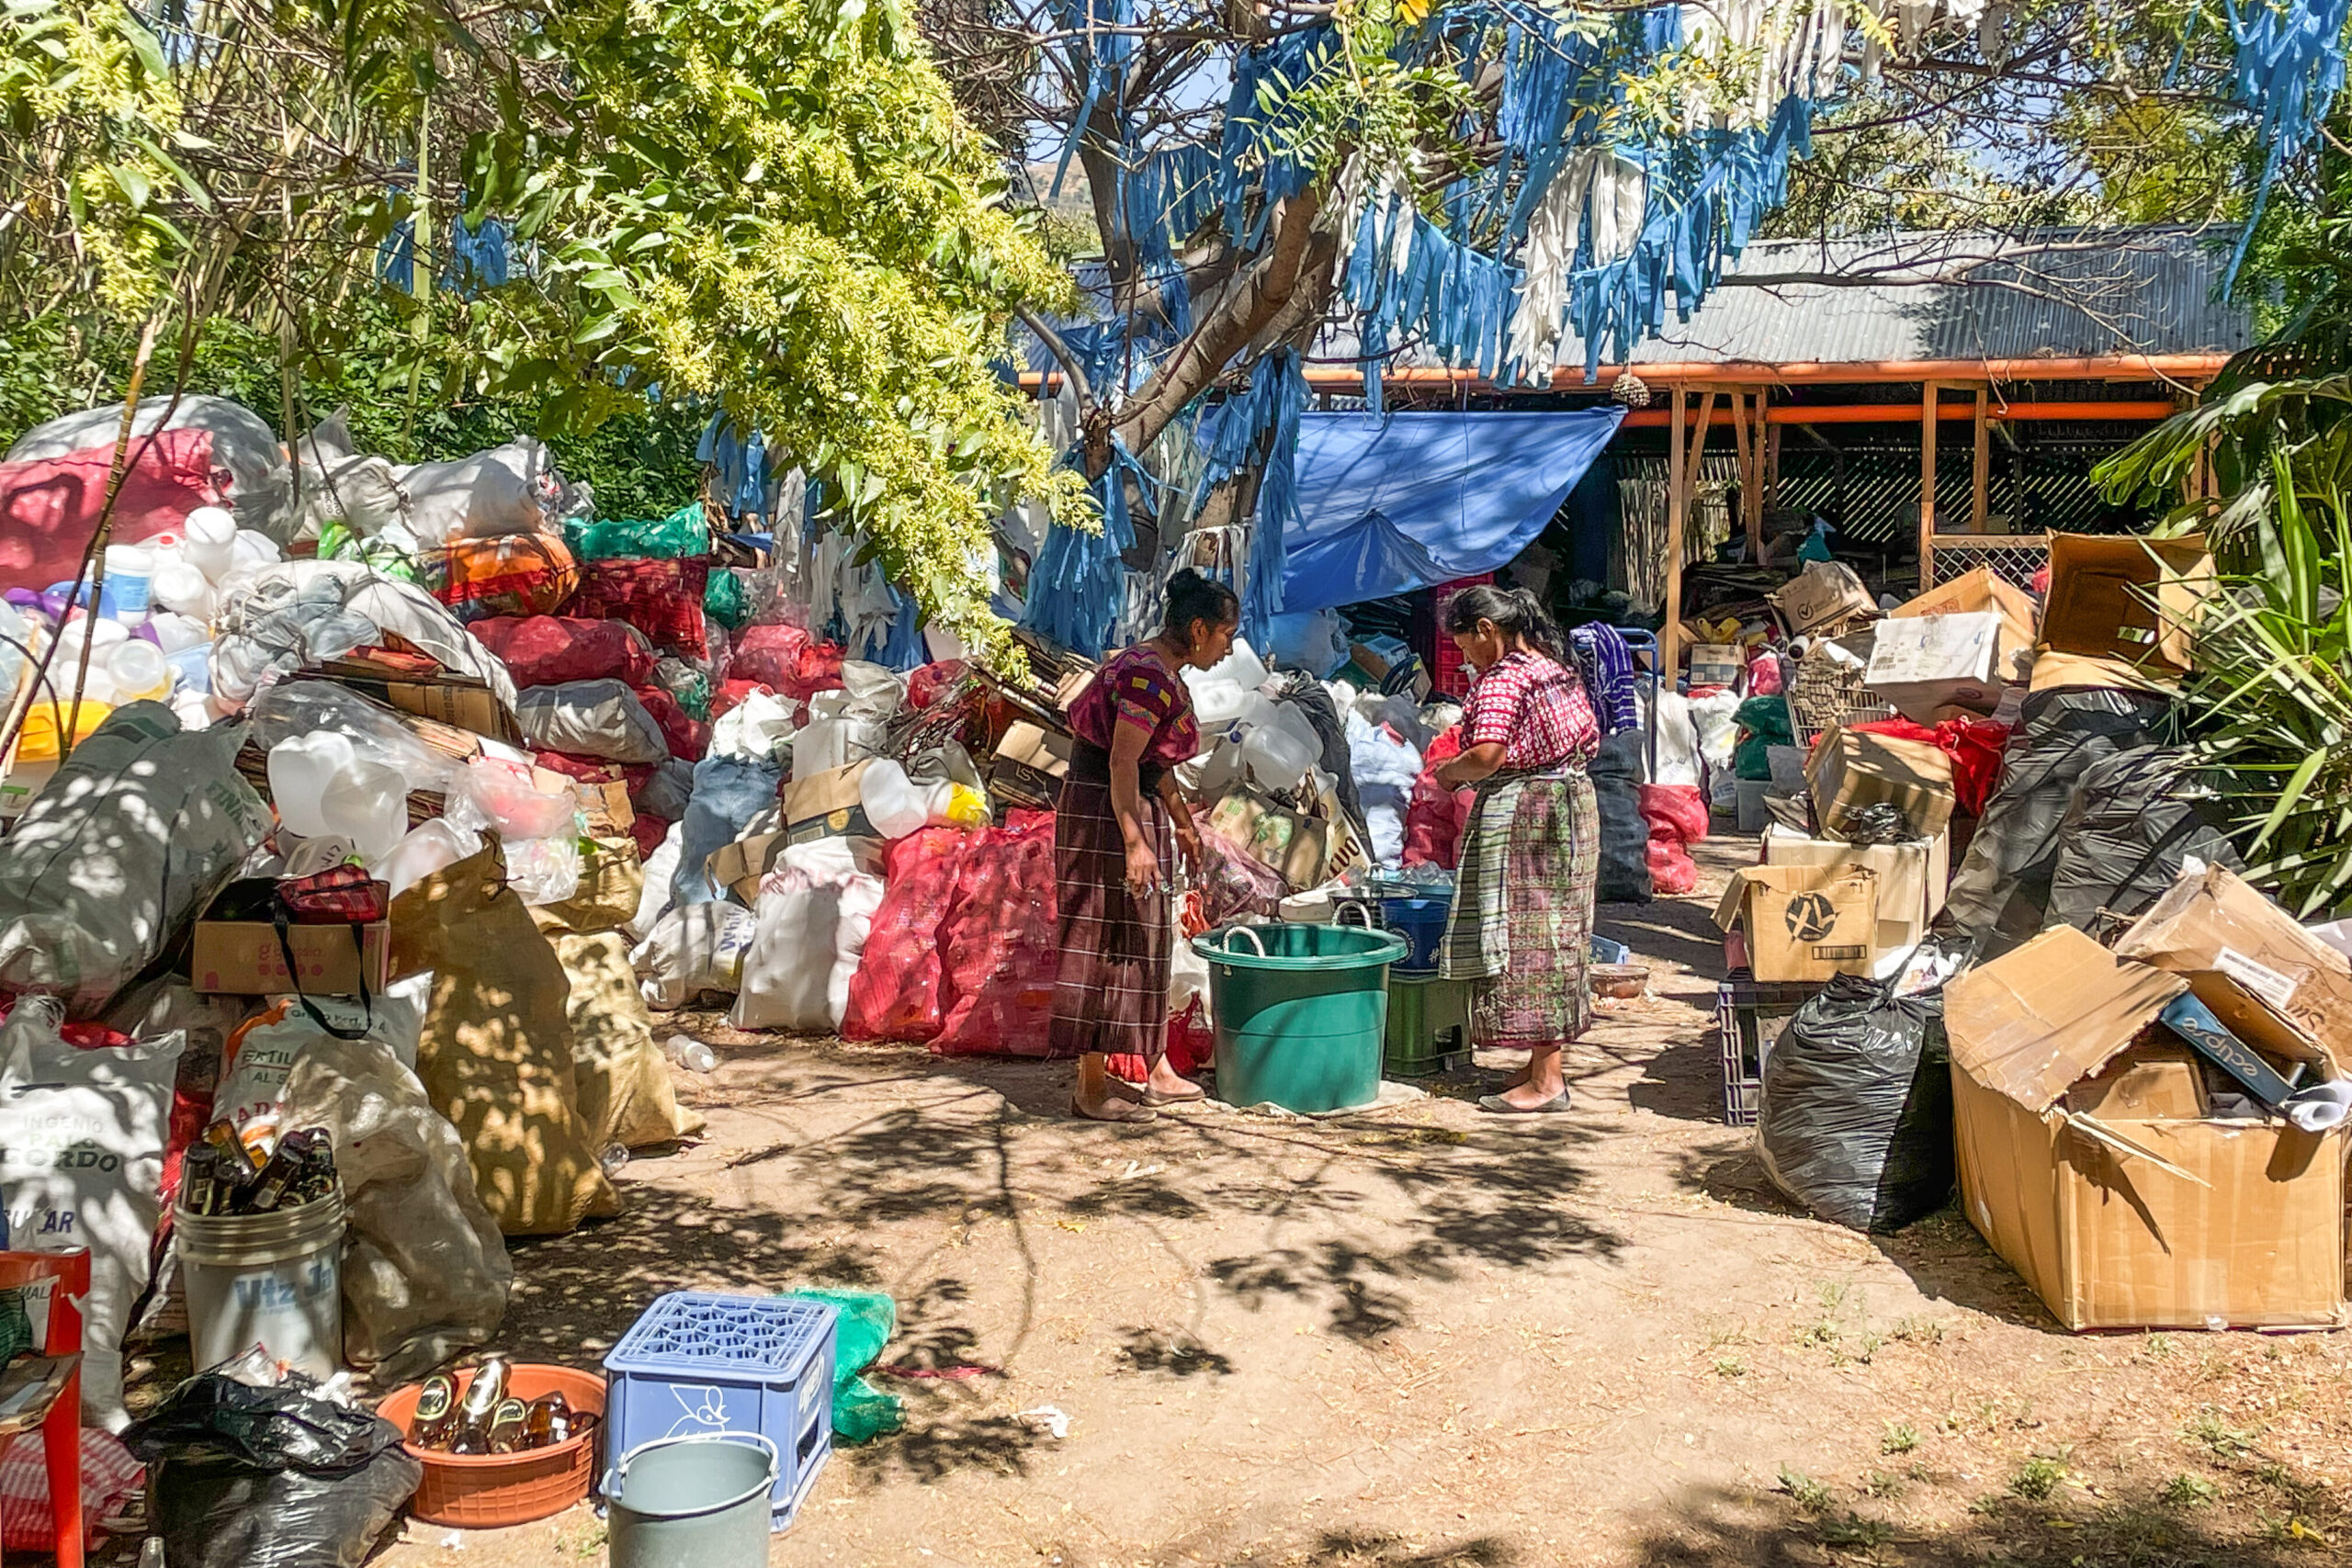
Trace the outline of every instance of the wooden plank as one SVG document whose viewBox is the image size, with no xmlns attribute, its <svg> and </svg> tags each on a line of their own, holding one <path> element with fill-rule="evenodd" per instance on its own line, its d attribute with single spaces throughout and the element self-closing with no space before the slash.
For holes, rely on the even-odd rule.
<svg viewBox="0 0 2352 1568">
<path fill-rule="evenodd" d="M 1679 610 L 1687 499 L 1687 478 L 1685 459 L 1686 413 L 1685 390 L 1678 385 L 1671 390 L 1668 505 L 1664 619 L 1659 646 L 1661 677 L 1670 687 L 1678 666 L 1679 639 L 1680 633 Z"/>
<path fill-rule="evenodd" d="M 1972 491 L 1971 531 L 1981 536 L 1989 533 L 1990 435 L 1989 419 L 1990 404 L 1989 388 L 1979 386 L 1973 392 L 1973 442 Z"/>
<path fill-rule="evenodd" d="M 1932 380 L 1923 383 L 1920 421 L 1922 451 L 1921 463 L 1922 490 L 1918 527 L 1918 584 L 1922 593 L 1936 584 L 1934 573 L 1937 430 L 1937 410 L 1939 384 Z"/>
</svg>

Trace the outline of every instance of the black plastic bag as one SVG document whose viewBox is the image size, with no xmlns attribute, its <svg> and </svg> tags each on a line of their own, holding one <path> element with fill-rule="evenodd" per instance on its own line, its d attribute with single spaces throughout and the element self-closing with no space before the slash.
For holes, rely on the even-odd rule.
<svg viewBox="0 0 2352 1568">
<path fill-rule="evenodd" d="M 254 1388 L 213 1371 L 183 1383 L 155 1414 L 124 1431 L 124 1443 L 149 1467 L 150 1517 L 164 1540 L 167 1568 L 356 1568 L 422 1479 L 422 1465 L 403 1450 L 401 1430 L 378 1416 L 337 1405 L 296 1387 Z"/>
<path fill-rule="evenodd" d="M 1761 1075 L 1757 1122 L 1758 1156 L 1774 1184 L 1818 1217 L 1860 1231 L 1894 1231 L 1942 1207 L 1954 1183 L 1953 1104 L 1940 992 L 1897 998 L 1892 983 L 1840 976 L 1801 1007 L 1771 1047 Z"/>
<path fill-rule="evenodd" d="M 1605 739 L 1587 769 L 1595 791 L 1600 829 L 1595 901 L 1647 903 L 1654 892 L 1647 857 L 1649 826 L 1639 811 L 1639 784 L 1646 739 L 1641 730 L 1625 730 Z"/>
</svg>

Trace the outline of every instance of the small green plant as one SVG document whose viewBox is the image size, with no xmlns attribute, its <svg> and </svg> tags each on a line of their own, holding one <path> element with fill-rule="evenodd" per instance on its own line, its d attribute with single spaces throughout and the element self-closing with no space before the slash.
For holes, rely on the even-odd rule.
<svg viewBox="0 0 2352 1568">
<path fill-rule="evenodd" d="M 1716 1375 L 1725 1379 L 1737 1379 L 1746 1375 L 1748 1370 L 1742 1359 L 1734 1354 L 1715 1358 L 1712 1365 Z"/>
<path fill-rule="evenodd" d="M 1824 1519 L 1817 1529 L 1824 1546 L 1838 1549 L 1874 1551 L 1894 1538 L 1894 1528 L 1885 1522 L 1849 1513 L 1838 1520 Z"/>
<path fill-rule="evenodd" d="M 2011 1495 L 2029 1501 L 2044 1501 L 2052 1495 L 2068 1472 L 2064 1455 L 2056 1456 L 2036 1454 L 2029 1457 L 2009 1482 L 2008 1488 Z"/>
<path fill-rule="evenodd" d="M 2167 1359 L 2174 1352 L 2174 1345 L 2169 1337 L 2162 1333 L 2154 1333 L 2149 1336 L 2144 1349 L 2144 1356 L 2153 1362 Z"/>
<path fill-rule="evenodd" d="M 2186 1472 L 2174 1474 L 2165 1484 L 2159 1494 L 2160 1500 L 2168 1506 L 2185 1509 L 2203 1507 L 2211 1504 L 2218 1495 L 2217 1489 L 2211 1482 Z"/>
<path fill-rule="evenodd" d="M 1779 1484 L 1802 1509 L 1816 1515 L 1826 1513 L 1833 1505 L 1834 1495 L 1830 1487 L 1826 1483 L 1783 1465 L 1779 1472 Z"/>
<path fill-rule="evenodd" d="M 2249 1454 L 2253 1449 L 2253 1433 L 2228 1426 L 2218 1408 L 2208 1406 L 2199 1409 L 2181 1428 L 2182 1439 L 2204 1448 L 2221 1459 L 2238 1459 Z"/>
<path fill-rule="evenodd" d="M 2276 1462 L 2266 1462 L 2256 1471 L 2256 1479 L 2263 1484 L 2289 1494 L 2300 1495 L 2303 1489 L 2302 1484 L 2285 1465 Z"/>
<path fill-rule="evenodd" d="M 1919 1446 L 1920 1438 L 1918 1432 L 1911 1425 L 1890 1421 L 1885 1426 L 1881 1446 L 1883 1453 L 1891 1456 L 1913 1452 Z"/>
<path fill-rule="evenodd" d="M 2255 1517 L 2266 1541 L 2271 1545 L 2331 1544 L 2329 1538 L 2306 1516 L 2292 1513 L 2275 1515 L 2258 1510 Z"/>
<path fill-rule="evenodd" d="M 1903 1477 L 1887 1472 L 1872 1470 L 1864 1479 L 1860 1488 L 1864 1495 L 1877 1499 L 1891 1500 L 1900 1497 L 1907 1484 Z"/>
<path fill-rule="evenodd" d="M 1945 1340 L 1947 1327 L 1942 1321 L 1928 1317 L 1906 1316 L 1897 1323 L 1893 1331 L 1893 1337 L 1903 1342 L 1923 1346 L 1939 1345 Z"/>
</svg>

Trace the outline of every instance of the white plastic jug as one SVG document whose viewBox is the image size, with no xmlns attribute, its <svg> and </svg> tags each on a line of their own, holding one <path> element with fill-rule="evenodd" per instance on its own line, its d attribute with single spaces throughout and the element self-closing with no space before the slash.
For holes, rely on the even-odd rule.
<svg viewBox="0 0 2352 1568">
<path fill-rule="evenodd" d="M 109 545 L 105 551 L 106 585 L 114 601 L 116 618 L 129 625 L 137 625 L 145 619 L 149 606 L 151 576 L 155 563 L 153 550 L 139 545 Z"/>
<path fill-rule="evenodd" d="M 911 784 L 898 762 L 879 758 L 867 766 L 860 779 L 860 799 L 872 828 L 885 839 L 897 840 L 924 826 L 930 816 L 925 794 Z"/>
<path fill-rule="evenodd" d="M 173 688 L 175 672 L 159 648 L 141 639 L 131 638 L 113 648 L 107 655 L 107 671 L 113 682 L 118 702 L 167 699 Z"/>
<path fill-rule="evenodd" d="M 333 731 L 316 731 L 278 742 L 269 750 L 267 772 L 272 799 L 286 828 L 300 837 L 320 837 L 333 831 L 322 812 L 322 798 L 339 770 L 356 764 L 355 747 L 347 737 Z"/>
<path fill-rule="evenodd" d="M 395 897 L 407 887 L 471 855 L 481 848 L 480 835 L 461 830 L 436 817 L 410 830 L 388 853 L 370 862 L 371 874 L 390 884 L 390 895 Z"/>
<path fill-rule="evenodd" d="M 321 797 L 321 815 L 330 832 L 350 839 L 363 858 L 372 860 L 389 853 L 408 832 L 405 778 L 394 768 L 356 759 L 335 773 Z"/>
<path fill-rule="evenodd" d="M 285 558 L 281 547 L 266 535 L 249 529 L 238 529 L 233 536 L 230 570 L 232 573 L 254 571 L 282 561 Z"/>
<path fill-rule="evenodd" d="M 167 656 L 208 645 L 211 637 L 206 623 L 187 615 L 164 611 L 151 616 L 148 626 L 160 650 Z"/>
<path fill-rule="evenodd" d="M 1318 754 L 1299 741 L 1287 727 L 1278 722 L 1266 722 L 1250 728 L 1242 740 L 1242 759 L 1257 783 L 1270 789 L 1285 790 L 1296 785 Z"/>
<path fill-rule="evenodd" d="M 149 598 L 152 604 L 183 618 L 208 625 L 217 605 L 212 582 L 189 560 L 183 558 L 160 561 L 149 583 Z"/>
<path fill-rule="evenodd" d="M 199 507 L 192 510 L 186 518 L 182 553 L 187 563 L 196 568 L 209 582 L 217 583 L 230 571 L 237 529 L 234 518 L 227 510 L 217 507 Z"/>
</svg>

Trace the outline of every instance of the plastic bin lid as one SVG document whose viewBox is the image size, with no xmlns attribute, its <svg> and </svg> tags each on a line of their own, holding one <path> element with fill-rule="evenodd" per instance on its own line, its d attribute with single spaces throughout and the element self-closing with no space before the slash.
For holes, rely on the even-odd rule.
<svg viewBox="0 0 2352 1568">
<path fill-rule="evenodd" d="M 805 1300 L 701 1292 L 674 1292 L 659 1297 L 606 1356 L 602 1363 L 607 1371 L 683 1370 L 790 1372 L 805 1359 L 810 1349 L 832 1332 L 838 1313 L 832 1306 Z"/>
</svg>

